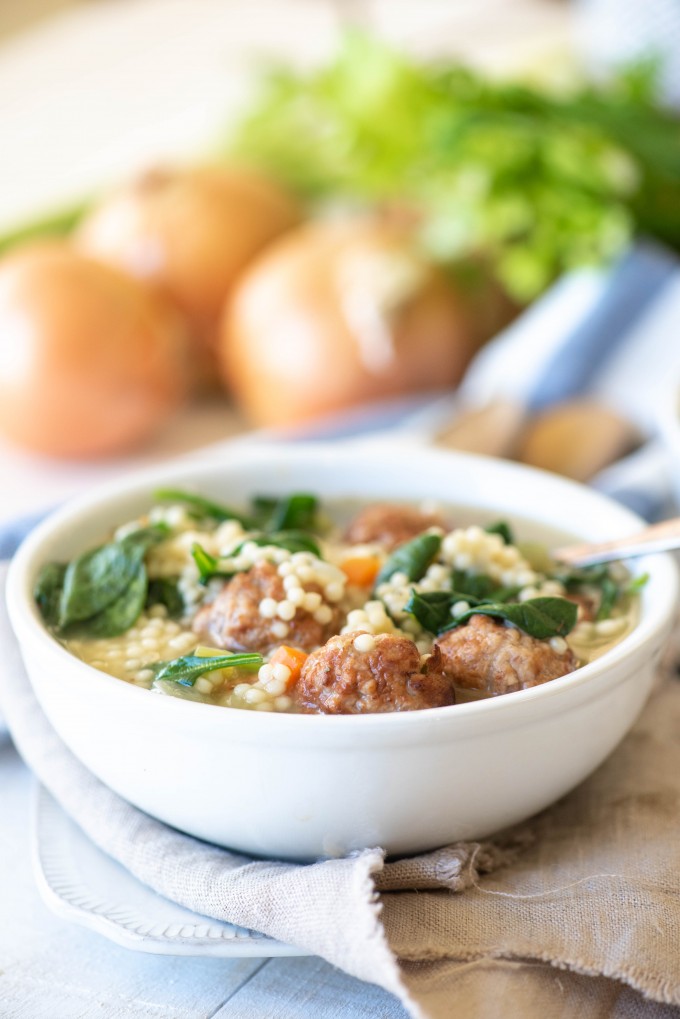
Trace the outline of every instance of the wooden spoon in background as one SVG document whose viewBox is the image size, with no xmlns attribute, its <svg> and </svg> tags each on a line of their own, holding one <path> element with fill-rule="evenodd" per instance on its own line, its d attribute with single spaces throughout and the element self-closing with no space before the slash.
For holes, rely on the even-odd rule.
<svg viewBox="0 0 680 1019">
<path fill-rule="evenodd" d="M 435 444 L 462 451 L 506 458 L 513 458 L 517 449 L 519 438 L 525 424 L 525 408 L 520 403 L 498 398 L 482 406 L 464 410 L 449 423 L 435 433 L 433 440 Z"/>
<path fill-rule="evenodd" d="M 564 401 L 528 419 L 524 406 L 508 400 L 495 400 L 482 407 L 463 412 L 457 419 L 437 433 L 434 440 L 436 444 L 467 451 L 514 459 L 583 482 L 587 481 L 611 463 L 635 449 L 641 443 L 641 435 L 631 423 L 613 410 L 593 400 Z"/>
<path fill-rule="evenodd" d="M 635 449 L 641 443 L 641 435 L 629 421 L 611 409 L 591 400 L 578 400 L 555 405 L 529 421 L 519 439 L 516 457 L 522 462 L 562 474 L 577 481 L 586 482 L 607 466 Z"/>
</svg>

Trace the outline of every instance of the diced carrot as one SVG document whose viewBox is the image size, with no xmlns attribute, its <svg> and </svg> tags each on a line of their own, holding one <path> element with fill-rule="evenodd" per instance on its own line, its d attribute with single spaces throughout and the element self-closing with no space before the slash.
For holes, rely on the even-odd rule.
<svg viewBox="0 0 680 1019">
<path fill-rule="evenodd" d="M 374 555 L 359 556 L 349 557 L 342 562 L 341 567 L 351 585 L 365 588 L 372 587 L 380 569 L 381 565 L 381 561 L 379 557 Z"/>
<path fill-rule="evenodd" d="M 297 648 L 285 645 L 280 645 L 274 652 L 269 660 L 271 665 L 281 664 L 287 667 L 290 671 L 290 676 L 287 682 L 287 688 L 290 688 L 298 679 L 308 655 L 305 652 Z"/>
</svg>

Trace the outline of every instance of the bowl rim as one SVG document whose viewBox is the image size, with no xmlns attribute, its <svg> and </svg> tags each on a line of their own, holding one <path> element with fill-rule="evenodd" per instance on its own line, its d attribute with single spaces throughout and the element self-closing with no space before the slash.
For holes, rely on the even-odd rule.
<svg viewBox="0 0 680 1019">
<path fill-rule="evenodd" d="M 642 518 L 601 493 L 560 476 L 525 465 L 476 454 L 420 447 L 394 441 L 235 444 L 218 451 L 174 459 L 150 469 L 136 470 L 67 501 L 63 506 L 50 513 L 22 542 L 9 567 L 5 592 L 10 622 L 21 649 L 26 641 L 35 641 L 68 672 L 72 670 L 84 677 L 96 674 L 98 685 L 119 697 L 147 697 L 148 692 L 90 666 L 66 649 L 45 627 L 34 602 L 29 581 L 39 564 L 44 546 L 76 521 L 101 513 L 107 502 L 143 493 L 179 476 L 196 475 L 221 467 L 229 471 L 283 459 L 305 463 L 345 458 L 348 465 L 368 455 L 389 456 L 402 471 L 405 452 L 430 460 L 434 466 L 457 462 L 479 470 L 490 470 L 509 481 L 537 481 L 554 489 L 555 498 L 576 496 L 611 512 L 615 521 L 632 529 L 644 526 Z M 238 722 L 238 728 L 279 731 L 292 728 L 302 732 L 322 728 L 402 729 L 437 720 L 464 724 L 466 719 L 521 714 L 530 705 L 566 695 L 589 684 L 595 697 L 602 692 L 594 680 L 606 677 L 663 631 L 673 617 L 680 589 L 678 568 L 669 553 L 658 553 L 639 560 L 659 586 L 666 584 L 665 610 L 650 619 L 644 612 L 631 632 L 599 658 L 562 677 L 536 687 L 496 697 L 414 711 L 335 715 L 247 711 L 183 700 L 172 697 L 155 697 L 155 711 L 182 711 L 184 719 L 227 726 Z M 474 509 L 474 499 L 467 505 Z M 524 517 L 531 522 L 531 512 Z"/>
</svg>

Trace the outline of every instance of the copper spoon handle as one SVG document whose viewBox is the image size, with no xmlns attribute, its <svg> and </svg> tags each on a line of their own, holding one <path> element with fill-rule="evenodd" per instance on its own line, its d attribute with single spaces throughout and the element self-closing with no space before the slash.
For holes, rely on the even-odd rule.
<svg viewBox="0 0 680 1019">
<path fill-rule="evenodd" d="M 680 517 L 655 524 L 627 537 L 605 542 L 576 544 L 560 548 L 552 552 L 553 557 L 560 562 L 576 566 L 586 566 L 644 555 L 650 553 L 680 549 Z"/>
</svg>

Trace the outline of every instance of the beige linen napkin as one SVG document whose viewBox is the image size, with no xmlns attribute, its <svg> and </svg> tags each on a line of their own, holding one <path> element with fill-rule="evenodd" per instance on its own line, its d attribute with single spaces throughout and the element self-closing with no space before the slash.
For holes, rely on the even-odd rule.
<svg viewBox="0 0 680 1019">
<path fill-rule="evenodd" d="M 0 674 L 0 697 L 17 747 L 35 774 L 94 842 L 159 893 L 199 913 L 258 930 L 317 954 L 350 974 L 379 985 L 396 995 L 413 1017 L 511 1017 L 624 1016 L 628 1019 L 665 1019 L 678 1011 L 655 1003 L 680 1004 L 680 687 L 667 672 L 634 732 L 589 782 L 527 825 L 484 844 L 460 844 L 410 859 L 387 864 L 379 847 L 343 859 L 304 865 L 249 859 L 184 836 L 130 806 L 90 774 L 68 751 L 46 720 L 31 690 L 3 606 L 0 628 L 4 664 Z"/>
</svg>

